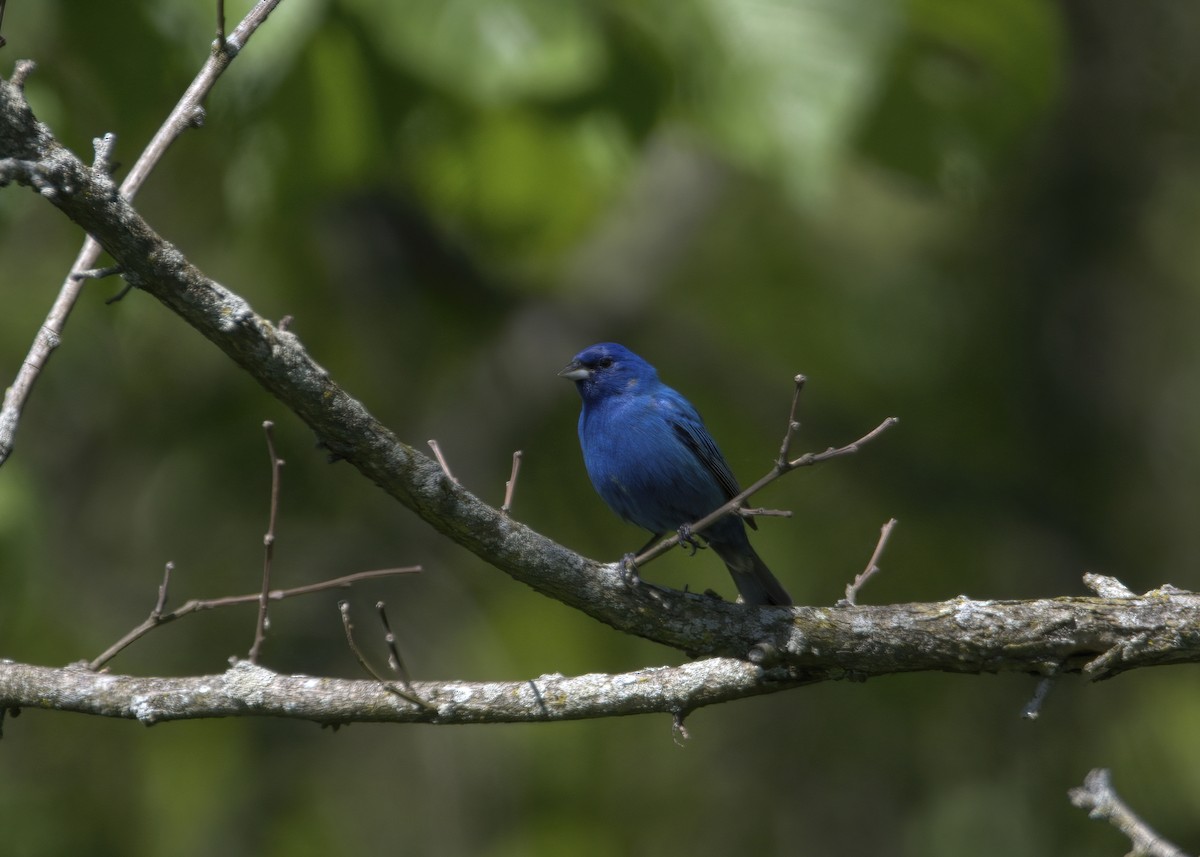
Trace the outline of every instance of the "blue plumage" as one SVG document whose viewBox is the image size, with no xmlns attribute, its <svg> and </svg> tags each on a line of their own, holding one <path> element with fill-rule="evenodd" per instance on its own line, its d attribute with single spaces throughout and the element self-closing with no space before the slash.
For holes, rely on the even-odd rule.
<svg viewBox="0 0 1200 857">
<path fill-rule="evenodd" d="M 581 352 L 558 374 L 574 381 L 583 401 L 578 428 L 586 469 L 598 494 L 623 519 L 659 536 L 700 519 L 732 498 L 740 490 L 729 467 L 694 407 L 679 393 L 661 382 L 654 367 L 618 343 L 600 343 Z M 750 545 L 741 516 L 728 515 L 699 534 L 725 562 L 745 603 L 791 605 L 791 599 Z"/>
</svg>

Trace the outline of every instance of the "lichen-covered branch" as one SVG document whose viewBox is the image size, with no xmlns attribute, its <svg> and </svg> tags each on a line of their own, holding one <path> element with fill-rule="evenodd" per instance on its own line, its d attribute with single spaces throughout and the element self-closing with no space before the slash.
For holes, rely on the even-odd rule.
<svg viewBox="0 0 1200 857">
<path fill-rule="evenodd" d="M 523 722 L 664 713 L 680 718 L 700 707 L 827 680 L 858 680 L 890 673 L 933 670 L 963 673 L 1016 672 L 1048 674 L 1079 673 L 1098 680 L 1135 667 L 1200 661 L 1200 595 L 1166 588 L 1137 598 L 1066 598 L 1036 601 L 986 602 L 957 599 L 942 603 L 874 606 L 775 608 L 768 622 L 746 610 L 709 599 L 713 629 L 732 635 L 740 623 L 771 635 L 780 645 L 764 641 L 750 651 L 750 659 L 711 657 L 675 667 L 661 667 L 618 675 L 546 676 L 519 682 L 412 682 L 403 694 L 391 693 L 384 682 L 281 675 L 245 662 L 220 675 L 177 679 L 100 675 L 81 666 L 54 669 L 0 660 L 0 710 L 34 707 L 137 719 L 143 722 L 243 715 L 293 717 L 327 724 L 374 721 L 448 723 Z"/>
<path fill-rule="evenodd" d="M 413 682 L 408 688 L 424 705 L 389 692 L 381 682 L 278 674 L 244 660 L 219 675 L 178 678 L 143 678 L 91 672 L 82 665 L 58 669 L 0 661 L 0 712 L 25 707 L 66 711 L 137 720 L 149 726 L 164 721 L 241 716 L 265 716 L 307 720 L 331 726 L 359 722 L 413 722 L 451 724 L 555 721 L 664 712 L 680 719 L 697 708 L 776 689 L 753 664 L 732 658 L 712 658 L 675 667 L 652 668 L 624 674 L 548 675 L 517 682 Z"/>
</svg>

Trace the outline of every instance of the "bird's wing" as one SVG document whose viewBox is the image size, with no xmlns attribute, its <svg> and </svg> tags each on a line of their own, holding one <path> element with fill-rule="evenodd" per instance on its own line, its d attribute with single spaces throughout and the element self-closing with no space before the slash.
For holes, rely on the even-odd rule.
<svg viewBox="0 0 1200 857">
<path fill-rule="evenodd" d="M 713 476 L 720 486 L 727 500 L 733 498 L 741 490 L 727 462 L 709 433 L 704 426 L 697 412 L 691 406 L 679 408 L 677 413 L 670 421 L 673 429 L 679 438 Z M 752 528 L 757 528 L 753 518 L 747 518 L 746 523 Z"/>
</svg>

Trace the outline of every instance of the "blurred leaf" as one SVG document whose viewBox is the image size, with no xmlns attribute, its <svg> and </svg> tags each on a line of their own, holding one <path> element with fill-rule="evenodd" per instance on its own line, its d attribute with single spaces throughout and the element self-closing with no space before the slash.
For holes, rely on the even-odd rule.
<svg viewBox="0 0 1200 857">
<path fill-rule="evenodd" d="M 570 246 L 605 202 L 616 177 L 629 158 L 623 131 L 600 114 L 587 121 L 564 123 L 527 110 L 505 110 L 466 116 L 433 111 L 414 119 L 424 130 L 411 129 L 411 136 L 419 140 L 431 136 L 438 140 L 438 146 L 414 145 L 412 176 L 425 200 L 457 224 L 489 237 L 491 250 L 505 258 L 552 256 Z"/>
<path fill-rule="evenodd" d="M 998 161 L 1013 152 L 1014 141 L 1036 124 L 1056 98 L 1060 87 L 1061 25 L 1054 6 L 1033 0 L 1004 0 L 983 4 L 950 4 L 927 0 L 910 2 L 910 28 L 893 56 L 891 71 L 882 78 L 885 85 L 863 134 L 862 146 L 868 157 L 954 196 L 973 197 L 984 185 Z"/>
<path fill-rule="evenodd" d="M 336 26 L 327 28 L 313 44 L 311 54 L 314 102 L 318 107 L 312 129 L 317 165 L 333 184 L 361 183 L 384 157 L 381 129 L 371 98 L 372 87 L 368 70 L 362 58 L 361 49 L 350 32 Z"/>
<path fill-rule="evenodd" d="M 501 104 L 533 97 L 543 98 L 575 93 L 595 82 L 605 70 L 606 53 L 588 4 L 574 0 L 413 0 L 402 3 L 381 3 L 370 0 L 348 0 L 362 14 L 382 49 L 436 85 L 480 104 Z"/>
<path fill-rule="evenodd" d="M 737 159 L 763 172 L 778 173 L 797 200 L 809 200 L 831 191 L 846 142 L 873 93 L 890 45 L 899 37 L 903 21 L 893 4 L 856 0 L 704 0 L 718 53 L 704 57 L 712 101 L 698 106 L 700 121 L 716 135 Z"/>
</svg>

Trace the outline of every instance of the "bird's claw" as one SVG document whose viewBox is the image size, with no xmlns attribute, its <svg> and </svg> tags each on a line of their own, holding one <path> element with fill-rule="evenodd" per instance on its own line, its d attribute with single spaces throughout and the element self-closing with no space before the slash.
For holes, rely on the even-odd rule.
<svg viewBox="0 0 1200 857">
<path fill-rule="evenodd" d="M 690 524 L 684 524 L 678 528 L 678 536 L 680 544 L 691 548 L 690 556 L 694 556 L 698 550 L 705 548 L 692 533 Z"/>
<path fill-rule="evenodd" d="M 619 570 L 622 578 L 626 585 L 632 587 L 642 583 L 635 564 L 636 555 L 632 553 L 627 553 L 622 558 L 619 565 Z"/>
</svg>

